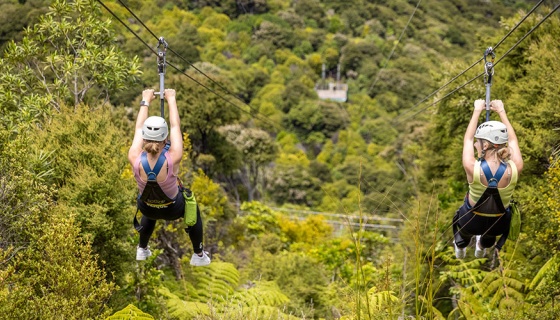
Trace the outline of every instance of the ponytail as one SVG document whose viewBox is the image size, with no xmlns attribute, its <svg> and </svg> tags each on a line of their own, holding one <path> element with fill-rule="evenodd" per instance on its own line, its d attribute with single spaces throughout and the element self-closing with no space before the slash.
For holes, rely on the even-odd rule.
<svg viewBox="0 0 560 320">
<path fill-rule="evenodd" d="M 505 144 L 500 144 L 498 145 L 494 144 L 487 140 L 482 140 L 483 142 L 481 145 L 481 159 L 486 157 L 487 152 L 491 151 L 496 154 L 496 155 L 501 162 L 506 162 L 510 160 L 511 154 L 509 147 Z"/>
<path fill-rule="evenodd" d="M 144 144 L 144 150 L 152 155 L 157 155 L 162 149 L 162 143 L 163 142 L 146 140 Z"/>
<path fill-rule="evenodd" d="M 496 151 L 498 158 L 503 162 L 508 162 L 506 161 L 510 160 L 511 154 L 509 147 L 507 147 L 504 143 L 503 145 L 499 145 L 496 149 L 498 150 Z"/>
</svg>

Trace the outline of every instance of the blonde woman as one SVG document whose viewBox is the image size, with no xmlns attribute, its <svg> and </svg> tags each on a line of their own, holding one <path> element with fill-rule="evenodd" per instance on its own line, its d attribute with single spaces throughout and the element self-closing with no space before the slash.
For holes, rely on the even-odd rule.
<svg viewBox="0 0 560 320">
<path fill-rule="evenodd" d="M 167 220 L 176 220 L 184 216 L 185 208 L 185 201 L 182 188 L 178 179 L 178 174 L 183 152 L 183 143 L 174 89 L 166 89 L 163 93 L 169 108 L 170 129 L 164 118 L 156 116 L 148 117 L 148 110 L 150 103 L 154 98 L 154 90 L 148 89 L 143 91 L 141 104 L 136 123 L 134 138 L 128 154 L 129 161 L 132 166 L 139 193 L 137 201 L 137 206 L 142 215 L 139 228 L 140 239 L 137 249 L 136 260 L 144 260 L 152 254 L 148 247 L 148 242 L 153 232 L 158 219 Z M 185 229 L 189 236 L 193 246 L 194 253 L 191 259 L 191 265 L 198 266 L 204 266 L 210 264 L 210 259 L 203 249 L 203 228 L 200 213 L 197 206 L 197 218 L 195 224 Z"/>
<path fill-rule="evenodd" d="M 523 161 L 516 134 L 507 117 L 503 102 L 499 100 L 492 101 L 489 108 L 500 116 L 500 121 L 487 121 L 477 127 L 478 120 L 486 105 L 485 100 L 476 100 L 474 104 L 474 111 L 464 137 L 462 160 L 470 190 L 466 195 L 464 204 L 456 213 L 453 220 L 455 254 L 457 258 L 462 259 L 466 254 L 466 248 L 469 244 L 472 237 L 476 236 L 475 251 L 475 257 L 480 258 L 486 254 L 486 249 L 495 245 L 496 250 L 501 249 L 508 237 L 511 220 L 510 203 L 519 175 L 523 168 Z M 476 149 L 479 157 L 475 158 L 474 149 Z M 497 235 L 501 237 L 496 244 Z"/>
</svg>

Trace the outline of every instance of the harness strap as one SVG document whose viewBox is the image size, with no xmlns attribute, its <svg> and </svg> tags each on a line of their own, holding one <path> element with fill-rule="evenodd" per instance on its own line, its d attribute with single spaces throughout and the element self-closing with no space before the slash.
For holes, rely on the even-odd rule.
<svg viewBox="0 0 560 320">
<path fill-rule="evenodd" d="M 498 183 L 501 179 L 507 168 L 507 166 L 505 163 L 501 162 L 495 174 L 493 175 L 490 169 L 486 160 L 482 159 L 480 164 L 485 176 L 488 183 L 488 187 L 493 188 L 497 188 L 498 184 Z"/>
<path fill-rule="evenodd" d="M 476 211 L 471 211 L 475 214 L 481 216 L 495 218 L 503 216 L 506 213 L 502 213 L 492 214 L 484 213 Z"/>
<path fill-rule="evenodd" d="M 170 146 L 168 142 L 162 151 L 156 163 L 153 168 L 151 168 L 147 159 L 147 154 L 144 150 L 141 155 L 141 163 L 143 168 L 146 173 L 148 181 L 156 181 L 158 175 L 166 159 L 165 154 L 168 150 Z"/>
</svg>

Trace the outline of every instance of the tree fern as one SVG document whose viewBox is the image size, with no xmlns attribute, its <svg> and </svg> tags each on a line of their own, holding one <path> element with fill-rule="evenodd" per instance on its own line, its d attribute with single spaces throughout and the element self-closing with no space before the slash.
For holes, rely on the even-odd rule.
<svg viewBox="0 0 560 320">
<path fill-rule="evenodd" d="M 394 316 L 398 309 L 397 306 L 400 301 L 400 299 L 395 295 L 393 291 L 382 291 L 376 292 L 376 288 L 374 287 L 368 291 L 369 303 L 370 314 L 381 314 L 392 315 Z"/>
<path fill-rule="evenodd" d="M 209 306 L 205 303 L 198 302 L 192 301 L 186 301 L 180 298 L 176 295 L 172 293 L 166 287 L 160 288 L 159 293 L 165 297 L 165 303 L 167 310 L 167 312 L 172 319 L 192 319 L 200 315 L 210 315 L 210 311 Z"/>
<path fill-rule="evenodd" d="M 180 298 L 184 300 L 198 300 L 198 294 L 194 286 L 191 282 L 184 279 L 176 280 L 170 269 L 164 271 L 165 276 L 162 282 L 163 285 Z"/>
<path fill-rule="evenodd" d="M 535 290 L 540 288 L 541 286 L 546 285 L 546 281 L 542 281 L 552 272 L 558 272 L 558 266 L 560 263 L 560 256 L 556 253 L 552 258 L 547 261 L 541 268 L 530 283 L 530 289 Z"/>
<path fill-rule="evenodd" d="M 440 281 L 451 280 L 463 286 L 476 285 L 484 278 L 486 271 L 482 270 L 481 267 L 486 259 L 462 260 L 455 259 L 455 258 L 451 250 L 447 250 L 438 256 L 442 260 L 447 263 L 448 270 L 442 272 L 440 276 Z"/>
<path fill-rule="evenodd" d="M 455 285 L 452 290 L 459 297 L 456 301 L 456 308 L 449 314 L 448 319 L 462 314 L 467 320 L 472 317 L 479 318 L 484 314 L 491 312 L 495 314 L 499 314 L 503 311 L 511 310 L 513 308 L 518 308 L 520 304 L 523 304 L 526 290 L 525 283 L 519 271 L 509 268 L 513 261 L 505 260 L 514 256 L 511 254 L 504 254 L 499 268 L 488 271 L 482 270 L 488 259 L 459 260 L 458 264 L 452 264 L 448 265 L 449 271 L 443 272 L 440 278 L 445 279 L 450 279 Z"/>
<path fill-rule="evenodd" d="M 131 304 L 128 305 L 128 306 L 108 317 L 107 320 L 154 320 L 154 317 L 148 314 L 143 312 L 143 311 Z"/>
<path fill-rule="evenodd" d="M 193 284 L 198 301 L 211 300 L 225 301 L 227 297 L 232 295 L 239 284 L 239 273 L 233 264 L 229 263 L 214 261 L 209 266 L 200 268 L 193 268 L 188 280 Z"/>
<path fill-rule="evenodd" d="M 242 306 L 253 307 L 260 305 L 275 306 L 280 306 L 285 304 L 291 300 L 284 294 L 281 291 L 276 283 L 272 281 L 258 281 L 250 288 L 237 291 L 232 297 L 231 301 Z"/>
<path fill-rule="evenodd" d="M 243 307 L 239 306 L 229 307 L 223 313 L 214 316 L 210 319 L 231 320 L 233 319 L 238 320 L 299 320 L 299 318 L 290 314 L 283 313 L 281 309 L 275 307 L 263 305 L 257 305 L 249 307 Z"/>
<path fill-rule="evenodd" d="M 509 268 L 505 262 L 507 260 L 499 260 L 500 264 L 499 268 L 495 269 L 490 272 L 486 273 L 485 277 L 480 284 L 479 296 L 484 300 L 488 302 L 488 308 L 494 308 L 499 307 L 500 311 L 511 307 L 513 305 L 523 303 L 526 289 L 524 281 L 517 270 Z"/>
</svg>

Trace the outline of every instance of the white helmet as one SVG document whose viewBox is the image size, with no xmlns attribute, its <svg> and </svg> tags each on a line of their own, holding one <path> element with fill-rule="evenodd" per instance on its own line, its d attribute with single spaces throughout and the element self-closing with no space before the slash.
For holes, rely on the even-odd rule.
<svg viewBox="0 0 560 320">
<path fill-rule="evenodd" d="M 168 126 L 164 118 L 157 116 L 152 116 L 147 118 L 144 123 L 142 129 L 142 138 L 146 140 L 155 141 L 163 141 L 167 138 L 168 134 Z"/>
<path fill-rule="evenodd" d="M 494 144 L 503 144 L 507 143 L 508 139 L 508 135 L 507 128 L 504 124 L 498 121 L 487 121 L 478 126 L 474 137 L 478 139 L 484 139 Z"/>
</svg>

